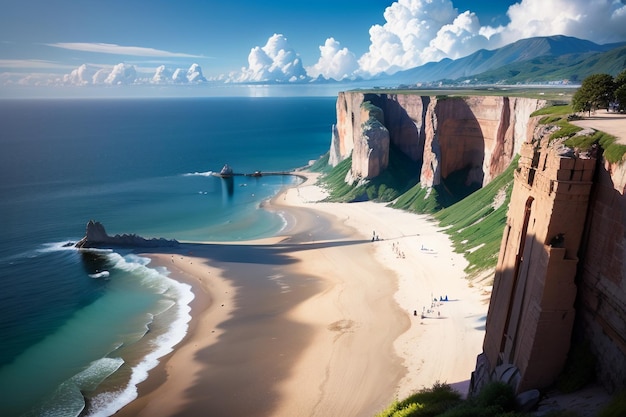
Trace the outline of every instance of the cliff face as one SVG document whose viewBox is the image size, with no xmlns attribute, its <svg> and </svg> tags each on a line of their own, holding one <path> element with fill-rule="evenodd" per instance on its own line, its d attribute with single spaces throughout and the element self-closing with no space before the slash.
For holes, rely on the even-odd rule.
<svg viewBox="0 0 626 417">
<path fill-rule="evenodd" d="M 579 312 L 576 321 L 576 335 L 589 342 L 598 362 L 597 368 L 600 379 L 612 392 L 626 388 L 626 379 L 624 371 L 626 367 L 626 163 L 619 165 L 602 161 L 598 166 L 597 172 L 594 182 L 583 242 L 580 274 L 577 282 L 578 294 L 576 307 Z"/>
<path fill-rule="evenodd" d="M 522 145 L 497 266 L 486 325 L 483 353 L 478 357 L 476 369 L 472 376 L 472 389 L 475 393 L 485 383 L 495 379 L 504 380 L 520 391 L 550 387 L 562 370 L 572 341 L 587 344 L 597 361 L 596 370 L 600 381 L 612 392 L 626 388 L 626 274 L 626 164 L 610 164 L 595 152 L 580 155 L 549 140 L 549 131 L 540 127 L 533 138 Z"/>
<path fill-rule="evenodd" d="M 422 167 L 420 183 L 425 187 L 436 185 L 459 169 L 467 172 L 466 183 L 487 184 L 507 167 L 517 153 L 520 157 L 495 276 L 482 353 L 472 376 L 472 390 L 493 379 L 505 380 L 519 391 L 550 386 L 561 371 L 572 342 L 586 341 L 597 361 L 596 370 L 601 382 L 612 392 L 626 388 L 624 373 L 626 366 L 626 163 L 610 164 L 600 155 L 579 155 L 549 141 L 549 129 L 538 125 L 538 118 L 530 118 L 531 113 L 545 105 L 544 100 L 498 97 L 437 98 L 414 95 L 347 93 L 339 93 L 337 104 L 337 124 L 334 130 L 330 161 L 333 166 L 352 154 L 352 180 L 372 178 L 387 168 L 386 147 L 394 146 Z"/>
<path fill-rule="evenodd" d="M 360 109 L 366 103 L 366 107 L 372 105 L 380 109 L 384 116 L 384 127 L 389 131 L 389 142 L 422 167 L 421 174 L 421 185 L 427 187 L 440 184 L 442 179 L 459 170 L 468 169 L 467 183 L 486 184 L 507 167 L 534 126 L 528 124 L 530 114 L 545 105 L 545 101 L 536 99 L 499 97 L 439 98 L 407 94 L 366 94 L 358 92 L 341 92 L 337 101 L 337 123 L 330 152 L 330 162 L 333 166 L 352 154 L 352 173 L 354 177 L 370 178 L 376 175 L 363 176 L 361 167 L 367 164 L 368 155 L 366 141 L 361 139 L 367 134 L 369 116 Z M 382 172 L 386 167 L 382 159 L 378 158 L 382 164 L 377 171 Z"/>
</svg>

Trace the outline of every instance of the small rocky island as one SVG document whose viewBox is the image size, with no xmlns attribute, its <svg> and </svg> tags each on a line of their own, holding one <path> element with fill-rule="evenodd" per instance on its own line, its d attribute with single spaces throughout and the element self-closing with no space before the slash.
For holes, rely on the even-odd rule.
<svg viewBox="0 0 626 417">
<path fill-rule="evenodd" d="M 147 239 L 135 234 L 117 234 L 113 236 L 109 236 L 101 223 L 91 220 L 87 223 L 85 236 L 74 246 L 78 248 L 106 248 L 115 247 L 136 248 L 177 247 L 180 243 L 175 240 L 169 240 L 162 238 L 155 238 Z"/>
</svg>

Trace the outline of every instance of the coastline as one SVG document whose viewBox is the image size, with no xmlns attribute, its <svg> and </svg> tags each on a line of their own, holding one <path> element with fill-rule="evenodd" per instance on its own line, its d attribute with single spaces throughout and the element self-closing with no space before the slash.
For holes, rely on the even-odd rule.
<svg viewBox="0 0 626 417">
<path fill-rule="evenodd" d="M 194 294 L 189 331 L 184 340 L 151 371 L 148 380 L 138 386 L 139 397 L 116 413 L 120 416 L 140 415 L 151 416 L 192 415 L 199 412 L 220 415 L 324 416 L 329 415 L 371 416 L 386 407 L 395 397 L 402 398 L 437 381 L 449 383 L 464 395 L 482 343 L 487 304 L 477 289 L 470 288 L 464 278 L 465 258 L 453 252 L 448 237 L 425 216 L 406 213 L 371 202 L 346 204 L 317 202 L 325 195 L 315 184 L 316 174 L 297 172 L 307 180 L 278 194 L 265 208 L 282 212 L 288 224 L 278 237 L 243 243 L 186 243 L 176 251 L 142 253 L 158 265 L 167 266 L 172 278 L 191 284 Z M 257 285 L 256 292 L 268 294 L 269 302 L 245 288 Z M 433 298 L 447 295 L 450 301 L 433 303 Z M 251 276 L 259 276 L 263 283 L 249 281 Z"/>
</svg>

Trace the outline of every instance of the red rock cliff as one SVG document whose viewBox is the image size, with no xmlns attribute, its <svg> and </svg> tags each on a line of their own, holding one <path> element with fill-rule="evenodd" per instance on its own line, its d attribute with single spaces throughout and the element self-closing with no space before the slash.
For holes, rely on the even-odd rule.
<svg viewBox="0 0 626 417">
<path fill-rule="evenodd" d="M 334 132 L 331 148 L 330 162 L 333 166 L 352 154 L 352 176 L 366 178 L 359 167 L 372 164 L 367 158 L 374 153 L 381 162 L 380 151 L 364 152 L 364 139 L 367 135 L 369 114 L 363 113 L 362 104 L 368 102 L 381 110 L 384 116 L 384 127 L 389 131 L 389 143 L 399 149 L 418 164 L 422 164 L 421 185 L 427 187 L 439 184 L 443 178 L 458 170 L 471 168 L 466 182 L 485 184 L 504 170 L 534 127 L 528 125 L 530 114 L 545 105 L 545 100 L 488 96 L 436 98 L 411 94 L 375 94 L 355 92 L 341 92 L 337 100 L 337 122 Z M 381 173 L 387 166 L 383 164 L 376 168 Z"/>
</svg>

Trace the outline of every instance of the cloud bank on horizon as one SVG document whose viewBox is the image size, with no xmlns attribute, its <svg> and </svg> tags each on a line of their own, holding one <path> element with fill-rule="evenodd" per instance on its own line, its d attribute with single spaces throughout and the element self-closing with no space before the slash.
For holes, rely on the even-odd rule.
<svg viewBox="0 0 626 417">
<path fill-rule="evenodd" d="M 564 35 L 590 40 L 599 44 L 626 41 L 626 5 L 621 0 L 523 0 L 510 6 L 507 12 L 509 21 L 506 25 L 492 26 L 482 24 L 478 14 L 470 10 L 457 10 L 451 0 L 398 0 L 384 10 L 384 24 L 374 24 L 369 31 L 369 49 L 359 57 L 330 35 L 319 48 L 319 59 L 308 66 L 302 61 L 299 53 L 291 47 L 285 34 L 275 33 L 269 37 L 265 45 L 252 47 L 248 56 L 248 65 L 231 73 L 205 78 L 199 64 L 194 63 L 188 68 L 169 68 L 162 64 L 140 68 L 123 62 L 110 66 L 98 66 L 83 64 L 61 77 L 56 77 L 42 83 L 80 85 L 113 85 L 147 83 L 156 84 L 190 84 L 217 81 L 236 83 L 263 82 L 303 82 L 318 78 L 338 80 L 367 79 L 383 73 L 390 74 L 446 58 L 457 59 L 468 55 L 480 49 L 494 49 L 524 38 L 539 36 Z M 108 54 L 112 53 L 156 58 L 200 58 L 196 55 L 157 50 L 150 48 L 120 46 L 112 44 L 59 43 L 48 45 L 52 47 Z M 41 83 L 43 79 L 30 75 L 18 81 L 25 84 Z"/>
</svg>

